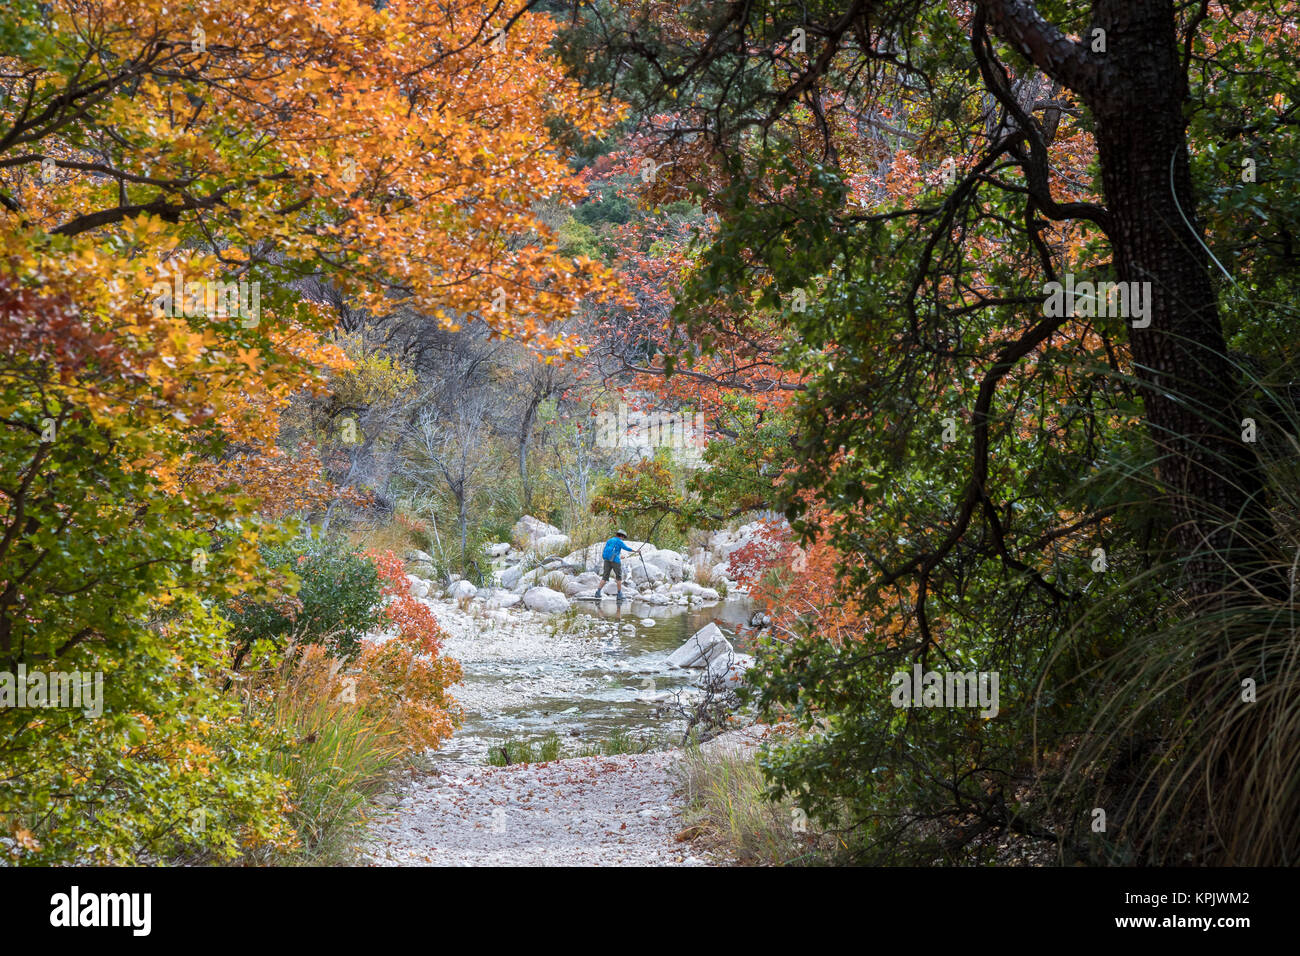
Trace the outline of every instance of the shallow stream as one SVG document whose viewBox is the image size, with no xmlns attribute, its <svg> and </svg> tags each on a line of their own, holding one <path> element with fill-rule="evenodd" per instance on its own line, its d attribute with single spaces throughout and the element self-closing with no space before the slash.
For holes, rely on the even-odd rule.
<svg viewBox="0 0 1300 956">
<path fill-rule="evenodd" d="M 748 622 L 752 606 L 746 597 L 738 596 L 709 605 L 654 606 L 638 601 L 575 602 L 575 612 L 568 616 L 534 616 L 522 626 L 486 618 L 455 630 L 444 651 L 462 663 L 466 681 L 452 692 L 464 708 L 465 722 L 439 753 L 438 759 L 486 763 L 489 749 L 507 741 L 537 740 L 556 732 L 565 756 L 594 748 L 617 733 L 657 743 L 677 739 L 682 725 L 670 708 L 672 694 L 697 687 L 700 671 L 668 669 L 665 658 L 699 629 L 714 621 L 740 651 L 745 645 L 736 632 Z"/>
</svg>

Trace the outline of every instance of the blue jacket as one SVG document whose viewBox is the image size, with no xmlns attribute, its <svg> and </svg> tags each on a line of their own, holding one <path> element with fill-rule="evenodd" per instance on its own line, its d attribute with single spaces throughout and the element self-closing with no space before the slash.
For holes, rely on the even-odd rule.
<svg viewBox="0 0 1300 956">
<path fill-rule="evenodd" d="M 631 551 L 635 550 L 626 545 L 619 537 L 615 536 L 610 538 L 606 543 L 602 553 L 602 559 L 612 561 L 617 563 L 621 563 L 621 554 L 622 550 Z"/>
</svg>

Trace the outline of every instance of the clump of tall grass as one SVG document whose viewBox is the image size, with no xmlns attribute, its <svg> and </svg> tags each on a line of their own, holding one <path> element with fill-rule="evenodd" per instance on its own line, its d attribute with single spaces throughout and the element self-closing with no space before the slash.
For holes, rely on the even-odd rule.
<svg viewBox="0 0 1300 956">
<path fill-rule="evenodd" d="M 282 865 L 331 865 L 351 862 L 367 821 L 366 808 L 371 799 L 390 788 L 394 771 L 405 750 L 397 728 L 379 717 L 367 713 L 349 700 L 351 684 L 339 678 L 336 664 L 317 648 L 309 649 L 296 666 L 281 673 L 273 695 L 259 707 L 258 717 L 268 723 L 277 742 L 267 750 L 266 768 L 290 783 L 288 817 L 300 840 L 297 851 L 254 861 Z"/>
<path fill-rule="evenodd" d="M 1244 405 L 1259 438 L 1253 444 L 1263 489 L 1254 514 L 1203 511 L 1198 520 L 1207 544 L 1231 542 L 1232 552 L 1209 550 L 1221 569 L 1214 590 L 1191 595 L 1181 585 L 1197 573 L 1184 556 L 1132 570 L 1105 604 L 1082 615 L 1053 651 L 1053 664 L 1069 661 L 1073 681 L 1086 682 L 1097 701 L 1059 773 L 1043 773 L 1052 779 L 1051 799 L 1072 824 L 1068 838 L 1096 862 L 1131 864 L 1295 865 L 1300 862 L 1300 647 L 1300 421 L 1292 397 L 1242 371 L 1254 397 Z M 1106 620 L 1127 622 L 1122 638 L 1104 653 L 1097 653 L 1095 637 Z M 1147 481 L 1153 503 L 1164 504 L 1172 492 L 1137 476 L 1157 470 L 1137 468 L 1125 480 Z M 1047 706 L 1048 687 L 1039 686 L 1039 706 Z M 1088 825 L 1104 812 L 1104 832 Z M 1207 446 L 1206 461 L 1221 453 Z"/>
<path fill-rule="evenodd" d="M 714 565 L 708 563 L 707 559 L 703 561 L 697 561 L 691 565 L 693 571 L 692 576 L 693 580 L 705 587 L 710 587 L 717 591 L 720 596 L 725 597 L 728 589 L 726 579 L 714 571 Z"/>
<path fill-rule="evenodd" d="M 613 756 L 625 754 L 637 754 L 646 753 L 663 745 L 663 741 L 652 737 L 634 734 L 625 728 L 619 728 L 606 737 L 580 746 L 577 756 Z"/>
<path fill-rule="evenodd" d="M 836 836 L 819 828 L 790 799 L 769 800 L 768 785 L 756 754 L 733 748 L 705 748 L 693 743 L 683 750 L 682 785 L 685 795 L 683 838 L 689 838 L 702 848 L 741 865 L 830 865 L 841 861 L 842 845 Z"/>
<path fill-rule="evenodd" d="M 543 763 L 561 759 L 562 744 L 557 732 L 552 732 L 541 738 L 532 740 L 504 740 L 495 744 L 490 748 L 488 756 L 490 766 Z"/>
</svg>

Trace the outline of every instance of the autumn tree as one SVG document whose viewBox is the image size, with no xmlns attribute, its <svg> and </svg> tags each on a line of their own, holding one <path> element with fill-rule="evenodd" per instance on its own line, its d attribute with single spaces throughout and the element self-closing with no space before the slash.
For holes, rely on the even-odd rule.
<svg viewBox="0 0 1300 956">
<path fill-rule="evenodd" d="M 587 74 L 634 103 L 664 171 L 659 189 L 693 192 L 720 216 L 677 303 L 676 318 L 699 341 L 723 328 L 777 328 L 775 363 L 798 376 L 794 464 L 781 493 L 803 543 L 830 542 L 846 596 L 864 613 L 864 644 L 846 653 L 801 637 L 760 677 L 771 712 L 824 713 L 833 725 L 775 763 L 780 785 L 808 796 L 831 815 L 846 806 L 878 852 L 930 813 L 1031 834 L 1080 855 L 1277 861 L 1295 856 L 1294 835 L 1263 825 L 1264 807 L 1300 800 L 1267 740 L 1288 718 L 1290 634 L 1276 624 L 1289 612 L 1287 442 L 1296 415 L 1278 385 L 1294 373 L 1294 336 L 1278 335 L 1274 316 L 1294 287 L 1294 261 L 1284 240 L 1296 213 L 1278 185 L 1293 178 L 1296 10 L 1260 4 L 979 1 L 967 4 L 844 3 L 812 9 L 800 4 L 595 4 L 569 35 L 573 50 L 599 51 Z M 1018 707 L 982 730 L 951 714 L 899 715 L 881 695 L 891 670 L 907 659 L 1002 671 L 1004 696 Z M 1031 814 L 1009 810 L 1048 746 L 1076 754 L 1063 782 L 1038 778 L 1049 798 Z M 1123 282 L 1133 308 L 1059 308 L 1051 289 L 1075 282 Z M 1092 840 L 1065 792 L 1119 807 L 1122 851 Z M 1255 660 L 1270 660 L 1269 707 L 1241 708 L 1239 681 Z M 1067 731 L 1085 713 L 1088 745 L 1076 749 Z M 1107 660 L 1105 675 L 1088 674 L 1082 659 Z M 1228 820 L 1213 806 L 1252 807 Z M 1062 730 L 1050 744 L 1039 719 Z M 1284 296 L 1251 297 L 1254 284 Z M 1150 675 L 1164 675 L 1153 704 Z M 1248 361 L 1229 347 L 1250 344 Z"/>
<path fill-rule="evenodd" d="M 267 593 L 258 566 L 258 544 L 281 533 L 256 517 L 316 508 L 331 496 L 316 458 L 302 450 L 305 467 L 285 468 L 279 418 L 301 388 L 324 388 L 349 360 L 327 340 L 340 311 L 384 315 L 401 305 L 447 327 L 474 320 L 566 355 L 577 346 L 548 326 L 609 293 L 610 273 L 589 258 L 561 254 L 552 230 L 534 214 L 539 203 L 569 203 L 582 194 L 558 147 L 603 129 L 617 111 L 579 89 L 548 50 L 556 27 L 548 16 L 463 2 L 437 6 L 329 0 L 322 4 L 213 2 L 169 7 L 147 0 L 79 3 L 17 1 L 0 11 L 0 311 L 0 663 L 104 672 L 109 690 L 102 724 L 3 709 L 6 784 L 0 808 L 6 827 L 22 830 L 24 851 L 61 861 L 92 845 L 116 862 L 171 839 L 230 857 L 254 841 L 286 843 L 283 784 L 250 761 L 227 761 L 216 754 L 257 751 L 256 733 L 217 692 L 224 651 L 217 602 Z M 230 820 L 199 832 L 182 818 L 195 806 L 218 806 L 232 792 Z M 171 770 L 186 751 L 203 756 L 182 775 Z M 304 292 L 304 282 L 331 290 L 332 300 Z M 160 802 L 182 819 L 154 820 Z"/>
</svg>

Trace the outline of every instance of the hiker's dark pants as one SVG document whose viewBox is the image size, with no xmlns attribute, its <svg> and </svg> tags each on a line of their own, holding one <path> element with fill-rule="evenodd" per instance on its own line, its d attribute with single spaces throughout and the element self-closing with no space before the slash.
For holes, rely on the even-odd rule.
<svg viewBox="0 0 1300 956">
<path fill-rule="evenodd" d="M 619 583 L 621 589 L 622 576 L 621 561 L 604 560 L 603 569 L 601 580 L 601 589 L 608 583 L 611 572 Z"/>
</svg>

